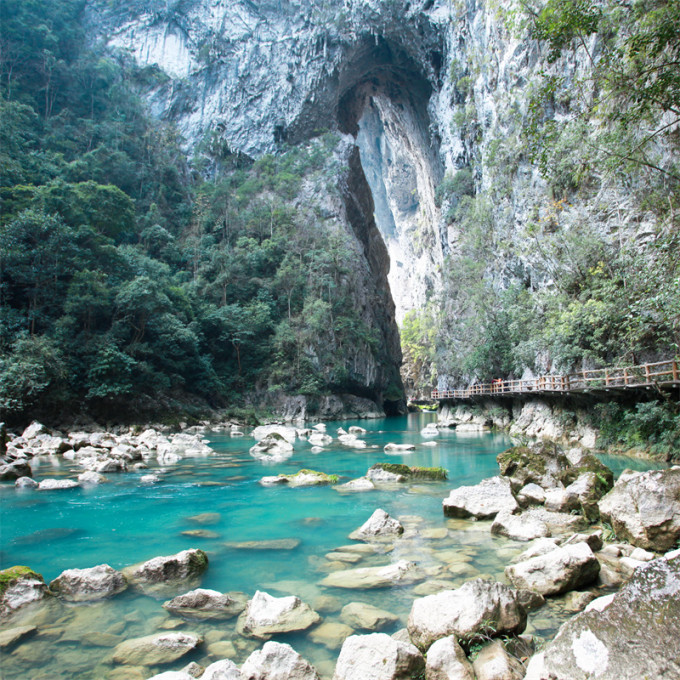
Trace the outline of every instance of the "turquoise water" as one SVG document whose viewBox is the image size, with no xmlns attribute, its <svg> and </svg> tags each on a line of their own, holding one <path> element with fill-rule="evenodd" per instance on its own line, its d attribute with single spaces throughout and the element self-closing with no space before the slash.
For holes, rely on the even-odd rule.
<svg viewBox="0 0 680 680">
<path fill-rule="evenodd" d="M 306 441 L 297 440 L 292 458 L 269 466 L 249 456 L 252 438 L 207 433 L 215 454 L 205 458 L 184 459 L 160 472 L 162 482 L 153 486 L 139 485 L 140 475 L 159 471 L 150 463 L 147 471 L 108 476 L 109 482 L 92 488 L 55 491 L 17 490 L 10 484 L 0 486 L 2 509 L 2 546 L 0 569 L 22 563 L 41 573 L 48 583 L 65 569 L 90 567 L 104 562 L 118 568 L 197 546 L 209 553 L 210 565 L 201 586 L 221 591 L 242 591 L 251 596 L 257 588 L 278 595 L 296 594 L 313 606 L 323 595 L 335 599 L 335 609 L 326 602 L 325 621 L 337 621 L 339 607 L 356 599 L 390 610 L 401 618 L 395 629 L 404 626 L 413 598 L 425 593 L 415 586 L 360 592 L 321 587 L 318 583 L 331 568 L 323 555 L 350 542 L 347 537 L 379 507 L 418 530 L 419 536 L 401 540 L 391 554 L 368 556 L 355 566 L 372 566 L 402 559 L 417 560 L 433 579 L 445 580 L 454 587 L 479 574 L 501 579 L 504 566 L 524 545 L 489 535 L 488 523 L 444 519 L 440 504 L 450 489 L 497 474 L 496 455 L 512 443 L 504 434 L 440 432 L 433 447 L 425 446 L 419 429 L 437 417 L 433 414 L 412 414 L 405 418 L 327 424 L 333 437 L 338 426 L 362 425 L 369 433 L 359 436 L 372 448 L 352 449 L 335 442 L 321 453 L 314 454 Z M 173 628 L 201 632 L 207 642 L 200 650 L 169 667 L 177 670 L 192 658 L 205 665 L 225 656 L 225 645 L 211 648 L 210 644 L 232 642 L 231 655 L 238 663 L 261 643 L 243 639 L 234 632 L 234 622 L 188 622 L 169 616 L 156 599 L 129 592 L 111 600 L 89 605 L 55 605 L 50 611 L 15 618 L 11 626 L 37 622 L 39 634 L 12 651 L 3 661 L 3 678 L 143 678 L 153 675 L 153 669 L 117 668 L 109 662 L 112 647 L 123 640 Z M 293 488 L 260 486 L 259 477 L 309 468 L 340 476 L 342 482 L 363 475 L 372 464 L 383 461 L 447 468 L 449 477 L 447 482 L 423 482 L 363 493 L 341 493 L 330 487 Z M 339 643 L 317 644 L 304 634 L 283 638 L 316 664 L 324 677 L 331 675 Z M 292 550 L 243 550 L 227 546 L 226 542 L 297 538 L 300 545 Z M 34 468 L 34 478 L 74 476 L 80 471 L 57 457 Z M 386 455 L 382 448 L 388 442 L 417 444 L 417 451 L 404 455 Z M 207 512 L 218 514 L 213 523 L 202 526 L 189 518 Z M 212 538 L 188 537 L 181 532 L 199 529 L 215 532 Z M 433 540 L 420 537 L 435 529 Z M 547 629 L 556 624 L 554 620 L 543 624 Z"/>
</svg>

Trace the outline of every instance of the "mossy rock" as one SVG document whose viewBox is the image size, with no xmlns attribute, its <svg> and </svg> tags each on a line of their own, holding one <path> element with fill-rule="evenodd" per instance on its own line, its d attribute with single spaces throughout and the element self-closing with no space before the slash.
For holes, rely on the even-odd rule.
<svg viewBox="0 0 680 680">
<path fill-rule="evenodd" d="M 515 446 L 497 455 L 497 459 L 500 469 L 501 476 L 510 478 L 514 491 L 529 483 L 535 483 L 545 488 L 556 486 L 562 473 L 571 466 L 563 451 L 556 445 L 548 443 L 539 443 L 533 446 Z"/>
<path fill-rule="evenodd" d="M 311 475 L 319 478 L 319 484 L 336 484 L 339 480 L 339 476 L 334 474 L 330 475 L 326 473 L 309 469 L 301 469 L 296 473 L 289 475 L 282 475 L 290 480 L 294 480 L 299 477 L 305 475 Z"/>
<path fill-rule="evenodd" d="M 0 571 L 0 597 L 5 593 L 7 589 L 15 583 L 21 578 L 25 578 L 27 577 L 44 583 L 44 579 L 42 575 L 25 566 L 17 565 L 4 570 Z"/>
<path fill-rule="evenodd" d="M 614 476 L 612 471 L 597 458 L 591 454 L 587 454 L 582 457 L 578 464 L 567 469 L 560 475 L 560 480 L 566 487 L 573 482 L 582 474 L 587 472 L 591 472 L 595 474 L 598 480 L 598 491 L 603 495 L 613 488 L 614 482 Z"/>
<path fill-rule="evenodd" d="M 445 480 L 448 478 L 446 469 L 439 467 L 425 468 L 427 467 L 410 467 L 404 464 L 386 463 L 377 463 L 370 468 L 370 470 L 379 469 L 395 474 L 402 475 L 409 478 L 421 479 L 425 479 L 437 481 Z"/>
<path fill-rule="evenodd" d="M 417 479 L 424 479 L 436 481 L 443 481 L 448 478 L 447 469 L 440 467 L 413 467 L 410 468 L 412 476 Z"/>
<path fill-rule="evenodd" d="M 369 470 L 376 470 L 381 469 L 387 472 L 407 476 L 411 476 L 411 468 L 408 466 L 403 464 L 387 463 L 378 463 L 370 467 Z"/>
</svg>

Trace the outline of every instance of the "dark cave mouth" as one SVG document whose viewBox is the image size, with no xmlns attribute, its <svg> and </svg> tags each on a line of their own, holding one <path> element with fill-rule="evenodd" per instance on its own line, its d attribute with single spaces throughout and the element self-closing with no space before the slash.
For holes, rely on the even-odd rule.
<svg viewBox="0 0 680 680">
<path fill-rule="evenodd" d="M 404 300 L 409 297 L 408 282 L 397 276 L 407 270 L 395 253 L 403 253 L 396 242 L 411 225 L 402 230 L 405 220 L 415 221 L 427 202 L 434 211 L 434 189 L 443 174 L 439 157 L 439 138 L 433 138 L 428 106 L 435 89 L 428 76 L 405 50 L 385 39 L 372 37 L 357 47 L 341 76 L 337 100 L 337 124 L 339 131 L 354 136 L 357 152 L 349 171 L 356 192 L 365 194 L 362 211 L 350 210 L 350 201 L 346 201 L 350 224 L 362 242 L 376 283 L 383 290 L 387 322 L 383 334 L 390 359 L 397 368 L 390 382 L 391 387 L 380 401 L 387 415 L 403 414 L 406 394 L 400 371 L 402 355 L 399 325 L 404 315 Z M 444 58 L 440 53 L 435 59 L 437 75 Z M 401 176 L 399 185 L 395 186 L 395 175 Z M 421 185 L 424 181 L 430 185 L 426 192 Z"/>
</svg>

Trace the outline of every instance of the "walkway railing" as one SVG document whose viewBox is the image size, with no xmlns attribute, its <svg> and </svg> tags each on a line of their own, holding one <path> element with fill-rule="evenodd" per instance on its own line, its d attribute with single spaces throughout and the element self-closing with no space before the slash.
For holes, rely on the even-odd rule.
<svg viewBox="0 0 680 680">
<path fill-rule="evenodd" d="M 431 392 L 432 399 L 464 399 L 484 395 L 511 395 L 529 393 L 541 393 L 552 392 L 559 393 L 582 392 L 600 390 L 622 390 L 636 388 L 680 386 L 680 361 L 674 360 L 630 366 L 589 370 L 563 375 L 546 375 L 531 379 L 519 380 L 497 380 L 490 383 L 476 384 L 464 389 L 452 390 L 435 390 Z"/>
</svg>

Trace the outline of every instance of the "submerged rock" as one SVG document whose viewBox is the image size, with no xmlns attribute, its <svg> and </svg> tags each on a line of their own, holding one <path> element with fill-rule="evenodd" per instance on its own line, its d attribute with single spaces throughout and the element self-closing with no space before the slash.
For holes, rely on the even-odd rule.
<svg viewBox="0 0 680 680">
<path fill-rule="evenodd" d="M 126 640 L 116 646 L 113 652 L 113 662 L 128 665 L 138 665 L 151 666 L 173 662 L 186 655 L 204 642 L 198 634 L 181 632 L 170 632 Z"/>
<path fill-rule="evenodd" d="M 383 633 L 374 633 L 366 635 L 354 635 L 347 638 L 344 643 L 337 661 L 333 680 L 409 680 L 423 670 L 425 666 L 425 661 L 418 649 L 411 644 L 399 641 Z"/>
<path fill-rule="evenodd" d="M 25 566 L 15 566 L 10 568 L 0 571 L 0 618 L 5 618 L 26 605 L 44 600 L 51 596 L 42 576 Z"/>
<path fill-rule="evenodd" d="M 237 630 L 242 635 L 266 640 L 274 634 L 304 630 L 319 622 L 322 618 L 306 604 L 295 596 L 276 598 L 263 591 L 257 591 L 248 603 L 237 623 Z"/>
<path fill-rule="evenodd" d="M 237 550 L 293 550 L 299 546 L 301 542 L 298 538 L 285 538 L 283 539 L 257 540 L 253 541 L 227 542 L 223 543 L 224 547 Z"/>
<path fill-rule="evenodd" d="M 379 631 L 396 623 L 400 619 L 396 615 L 369 604 L 360 602 L 351 602 L 343 607 L 340 616 L 341 621 L 355 629 L 374 631 Z"/>
<path fill-rule="evenodd" d="M 236 597 L 213 590 L 199 588 L 178 596 L 164 603 L 163 607 L 172 613 L 187 617 L 201 619 L 214 618 L 227 619 L 239 615 L 246 607 L 246 597 Z"/>
<path fill-rule="evenodd" d="M 127 589 L 128 585 L 127 581 L 123 574 L 105 563 L 94 567 L 83 569 L 69 569 L 64 571 L 55 579 L 49 585 L 50 590 L 65 600 L 76 602 L 92 601 L 111 597 Z"/>
<path fill-rule="evenodd" d="M 547 678 L 558 680 L 637 680 L 642 678 L 673 679 L 680 677 L 680 647 L 675 643 L 680 625 L 680 556 L 669 559 L 657 559 L 636 570 L 629 582 L 616 594 L 594 600 L 583 612 L 563 624 L 553 641 L 549 642 L 542 653 L 531 658 L 525 678 L 532 680 Z"/>
<path fill-rule="evenodd" d="M 425 575 L 414 562 L 402 560 L 392 564 L 376 567 L 368 567 L 337 571 L 330 574 L 323 579 L 320 585 L 351 589 L 367 589 L 387 587 L 393 585 L 408 584 L 423 580 Z"/>
<path fill-rule="evenodd" d="M 610 523 L 617 536 L 641 548 L 662 552 L 673 548 L 680 538 L 680 466 L 669 469 L 636 473 L 628 470 L 621 474 L 614 487 L 599 503 L 599 510 L 603 521 Z"/>
<path fill-rule="evenodd" d="M 451 491 L 448 497 L 443 502 L 443 511 L 446 516 L 463 518 L 472 517 L 479 519 L 492 519 L 501 511 L 512 513 L 519 508 L 518 504 L 512 493 L 510 481 L 501 477 L 494 477 L 484 480 L 475 486 L 463 486 Z"/>
<path fill-rule="evenodd" d="M 527 617 L 525 609 L 519 602 L 517 592 L 513 589 L 500 583 L 478 579 L 465 583 L 462 587 L 455 590 L 449 590 L 414 600 L 408 621 L 408 629 L 412 642 L 424 651 L 436 640 L 453 635 L 460 641 L 470 640 L 476 635 L 496 635 L 521 633 L 525 629 Z"/>
<path fill-rule="evenodd" d="M 271 641 L 266 643 L 261 649 L 252 653 L 242 665 L 240 678 L 244 680 L 319 680 L 319 676 L 314 667 L 293 649 L 290 645 Z"/>
<path fill-rule="evenodd" d="M 21 626 L 1 631 L 0 632 L 0 650 L 4 651 L 9 649 L 18 643 L 35 634 L 39 629 L 35 626 L 30 625 L 28 626 Z"/>
<path fill-rule="evenodd" d="M 384 446 L 384 451 L 390 453 L 402 453 L 411 452 L 415 450 L 415 445 L 411 444 L 403 444 L 389 443 Z"/>
<path fill-rule="evenodd" d="M 591 584 L 596 580 L 600 570 L 600 564 L 587 543 L 583 542 L 567 545 L 510 566 L 506 567 L 505 574 L 516 587 L 534 590 L 544 595 L 555 595 L 579 588 Z"/>
</svg>

